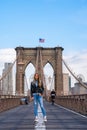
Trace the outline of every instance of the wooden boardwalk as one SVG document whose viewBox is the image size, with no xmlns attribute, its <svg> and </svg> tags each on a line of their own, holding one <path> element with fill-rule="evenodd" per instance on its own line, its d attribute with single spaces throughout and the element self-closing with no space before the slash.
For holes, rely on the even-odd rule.
<svg viewBox="0 0 87 130">
<path fill-rule="evenodd" d="M 59 106 L 55 105 L 51 105 L 51 103 L 49 103 L 45 101 L 44 100 L 44 105 L 46 109 L 47 113 L 47 118 L 49 120 L 45 123 L 45 127 L 41 127 L 44 125 L 40 124 L 44 122 L 39 122 L 41 123 L 36 127 L 35 126 L 34 120 L 33 107 L 33 103 L 29 103 L 29 105 L 20 105 L 20 106 L 4 112 L 0 113 L 0 130 L 87 130 L 87 117 L 82 116 L 79 114 L 74 113 L 63 108 Z M 41 119 L 39 120 L 41 121 Z"/>
</svg>

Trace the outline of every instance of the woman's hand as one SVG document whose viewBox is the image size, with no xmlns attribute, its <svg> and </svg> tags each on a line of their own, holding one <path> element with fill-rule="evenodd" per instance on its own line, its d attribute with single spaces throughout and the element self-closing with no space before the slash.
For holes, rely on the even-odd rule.
<svg viewBox="0 0 87 130">
<path fill-rule="evenodd" d="M 31 102 L 34 98 L 35 97 L 30 97 L 30 100 Z"/>
<path fill-rule="evenodd" d="M 39 92 L 39 96 L 42 96 L 41 92 L 40 94 Z"/>
</svg>

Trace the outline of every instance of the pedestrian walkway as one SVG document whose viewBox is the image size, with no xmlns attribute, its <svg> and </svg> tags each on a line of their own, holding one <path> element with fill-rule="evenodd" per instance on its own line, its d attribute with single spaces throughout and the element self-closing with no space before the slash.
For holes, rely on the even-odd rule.
<svg viewBox="0 0 87 130">
<path fill-rule="evenodd" d="M 20 106 L 4 112 L 0 113 L 0 130 L 87 130 L 87 118 L 85 117 L 67 110 L 57 105 L 51 105 L 51 103 L 49 103 L 45 101 L 44 100 L 44 104 L 47 112 L 47 119 L 48 119 L 46 123 L 44 124 L 42 120 L 43 120 L 42 117 L 40 110 L 39 113 L 39 125 L 37 124 L 35 124 L 34 120 L 33 107 L 33 103 L 29 103 L 29 105 L 20 105 Z"/>
<path fill-rule="evenodd" d="M 43 116 L 39 105 L 38 108 L 38 122 L 36 122 L 34 126 L 35 126 L 35 130 L 46 130 L 46 126 L 44 120 L 43 121 Z"/>
</svg>

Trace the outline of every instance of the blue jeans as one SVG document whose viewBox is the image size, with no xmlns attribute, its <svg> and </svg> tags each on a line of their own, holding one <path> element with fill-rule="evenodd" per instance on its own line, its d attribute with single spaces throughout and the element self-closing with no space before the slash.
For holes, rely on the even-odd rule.
<svg viewBox="0 0 87 130">
<path fill-rule="evenodd" d="M 34 100 L 34 112 L 35 116 L 38 116 L 38 103 L 39 103 L 43 116 L 46 116 L 46 112 L 44 107 L 43 104 L 43 97 L 36 93 L 33 94 Z"/>
</svg>

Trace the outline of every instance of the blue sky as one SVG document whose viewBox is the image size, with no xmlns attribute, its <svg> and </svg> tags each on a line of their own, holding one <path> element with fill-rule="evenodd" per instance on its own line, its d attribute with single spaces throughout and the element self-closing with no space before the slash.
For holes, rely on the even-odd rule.
<svg viewBox="0 0 87 130">
<path fill-rule="evenodd" d="M 0 0 L 0 70 L 2 70 L 2 64 L 5 62 L 13 61 L 15 58 L 15 52 L 16 51 L 12 50 L 18 46 L 29 47 L 38 47 L 36 46 L 51 47 L 62 46 L 64 49 L 63 53 L 64 55 L 63 56 L 65 60 L 77 75 L 80 73 L 87 77 L 87 25 L 87 0 Z M 45 39 L 45 43 L 39 43 L 39 38 L 43 38 Z"/>
<path fill-rule="evenodd" d="M 72 51 L 72 50 L 76 51 L 84 49 L 86 49 L 87 45 L 87 0 L 0 0 L 0 48 L 14 48 L 18 46 L 29 47 L 35 47 L 41 44 L 38 41 L 39 38 L 44 38 L 46 42 L 40 45 L 44 47 L 49 47 L 62 46 L 64 49 L 64 54 L 68 51 Z"/>
</svg>

